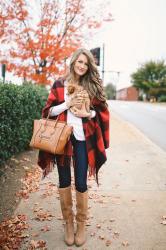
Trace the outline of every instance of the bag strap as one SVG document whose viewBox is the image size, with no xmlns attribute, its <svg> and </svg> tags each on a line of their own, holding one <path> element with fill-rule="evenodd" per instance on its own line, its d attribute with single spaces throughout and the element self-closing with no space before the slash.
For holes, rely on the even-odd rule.
<svg viewBox="0 0 166 250">
<path fill-rule="evenodd" d="M 53 108 L 52 106 L 49 110 L 48 114 L 46 118 L 46 122 L 45 125 L 46 125 L 49 118 L 51 112 Z M 59 115 L 58 115 L 55 121 L 55 127 L 57 123 L 59 118 Z"/>
</svg>

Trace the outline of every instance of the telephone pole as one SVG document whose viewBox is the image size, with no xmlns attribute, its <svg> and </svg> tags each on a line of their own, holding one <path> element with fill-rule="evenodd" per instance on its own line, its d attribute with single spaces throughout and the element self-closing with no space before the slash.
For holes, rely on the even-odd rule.
<svg viewBox="0 0 166 250">
<path fill-rule="evenodd" d="M 2 64 L 2 71 L 3 83 L 5 83 L 5 79 L 6 71 L 6 64 Z"/>
<path fill-rule="evenodd" d="M 105 58 L 105 45 L 103 42 L 103 52 L 102 65 L 102 80 L 104 83 L 104 75 L 105 69 L 104 71 L 105 66 L 104 62 Z"/>
</svg>

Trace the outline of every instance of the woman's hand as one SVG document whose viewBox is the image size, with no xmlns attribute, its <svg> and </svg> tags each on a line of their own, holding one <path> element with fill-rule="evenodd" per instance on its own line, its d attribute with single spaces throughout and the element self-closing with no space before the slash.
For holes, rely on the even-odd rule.
<svg viewBox="0 0 166 250">
<path fill-rule="evenodd" d="M 84 99 L 82 98 L 84 97 L 80 96 L 78 97 L 71 97 L 67 100 L 67 104 L 68 110 L 71 106 L 72 107 L 76 105 L 81 105 L 82 104 Z"/>
<path fill-rule="evenodd" d="M 71 109 L 70 107 L 70 111 L 77 117 L 81 117 L 79 118 L 84 117 L 90 118 L 91 117 L 91 113 L 86 111 L 85 109 L 84 111 L 76 108 L 77 107 L 72 107 Z"/>
</svg>

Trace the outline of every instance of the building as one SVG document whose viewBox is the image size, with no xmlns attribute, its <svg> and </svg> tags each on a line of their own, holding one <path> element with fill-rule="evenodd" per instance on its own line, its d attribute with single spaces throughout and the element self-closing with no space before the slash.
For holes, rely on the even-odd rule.
<svg viewBox="0 0 166 250">
<path fill-rule="evenodd" d="M 116 99 L 119 100 L 133 101 L 137 101 L 139 96 L 139 92 L 135 87 L 131 86 L 129 87 L 127 87 L 116 91 Z"/>
</svg>

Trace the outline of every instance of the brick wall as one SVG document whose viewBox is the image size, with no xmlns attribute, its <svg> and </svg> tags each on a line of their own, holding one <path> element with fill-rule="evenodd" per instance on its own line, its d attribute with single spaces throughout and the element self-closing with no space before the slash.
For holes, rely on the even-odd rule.
<svg viewBox="0 0 166 250">
<path fill-rule="evenodd" d="M 119 100 L 125 100 L 134 101 L 138 100 L 139 93 L 137 89 L 135 87 L 131 86 L 131 87 L 124 88 L 117 91 L 116 94 L 116 99 Z"/>
</svg>

